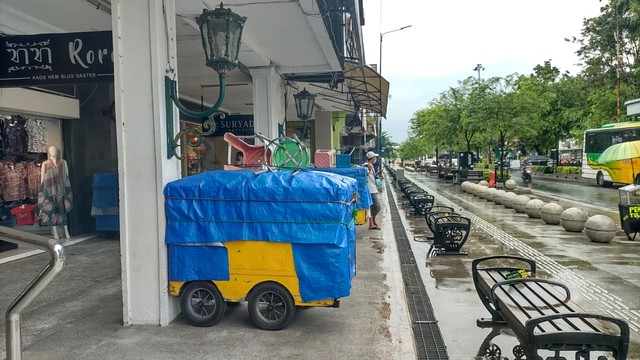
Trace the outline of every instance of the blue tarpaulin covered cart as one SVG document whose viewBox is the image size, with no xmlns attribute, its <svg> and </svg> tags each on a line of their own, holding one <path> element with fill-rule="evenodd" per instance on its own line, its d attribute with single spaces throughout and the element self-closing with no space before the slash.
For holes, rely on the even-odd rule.
<svg viewBox="0 0 640 360">
<path fill-rule="evenodd" d="M 165 187 L 167 226 L 166 238 L 169 254 L 170 293 L 181 298 L 182 310 L 190 323 L 200 326 L 210 326 L 222 317 L 227 302 L 249 301 L 249 315 L 259 328 L 272 330 L 283 329 L 293 319 L 296 306 L 337 306 L 339 297 L 349 296 L 352 278 L 355 274 L 355 228 L 353 216 L 356 207 L 358 188 L 354 178 L 321 172 L 301 171 L 258 172 L 242 170 L 238 171 L 212 171 L 171 182 Z"/>
</svg>

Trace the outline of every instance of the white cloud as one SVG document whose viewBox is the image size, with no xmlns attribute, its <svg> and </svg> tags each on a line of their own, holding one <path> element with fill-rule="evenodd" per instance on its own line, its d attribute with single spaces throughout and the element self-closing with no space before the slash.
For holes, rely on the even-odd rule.
<svg viewBox="0 0 640 360">
<path fill-rule="evenodd" d="M 380 33 L 411 25 L 408 29 L 383 35 L 382 75 L 391 82 L 388 115 L 384 130 L 389 132 L 396 143 L 406 138 L 406 127 L 409 119 L 416 110 L 426 107 L 429 101 L 450 86 L 455 86 L 458 80 L 478 75 L 472 70 L 477 63 L 482 63 L 486 70 L 482 72 L 482 77 L 503 76 L 516 72 L 522 74 L 530 74 L 534 66 L 550 59 L 553 65 L 564 71 L 577 72 L 576 46 L 563 40 L 580 34 L 583 19 L 598 16 L 601 3 L 597 0 L 378 0 L 363 0 L 366 24 L 363 28 L 367 63 L 379 63 Z M 380 18 L 381 2 L 383 16 Z"/>
</svg>

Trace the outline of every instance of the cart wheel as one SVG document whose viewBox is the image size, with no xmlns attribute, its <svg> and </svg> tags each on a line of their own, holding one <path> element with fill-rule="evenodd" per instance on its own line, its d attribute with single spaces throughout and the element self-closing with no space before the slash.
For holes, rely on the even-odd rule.
<svg viewBox="0 0 640 360">
<path fill-rule="evenodd" d="M 280 330 L 285 328 L 295 317 L 296 308 L 292 297 L 285 287 L 279 284 L 270 282 L 257 285 L 252 291 L 248 299 L 248 308 L 250 317 L 256 326 L 264 330 Z"/>
<path fill-rule="evenodd" d="M 194 326 L 203 327 L 211 326 L 220 321 L 226 310 L 226 303 L 214 283 L 207 281 L 199 281 L 188 284 L 182 292 L 180 298 L 181 309 L 186 318 L 188 323 Z"/>
</svg>

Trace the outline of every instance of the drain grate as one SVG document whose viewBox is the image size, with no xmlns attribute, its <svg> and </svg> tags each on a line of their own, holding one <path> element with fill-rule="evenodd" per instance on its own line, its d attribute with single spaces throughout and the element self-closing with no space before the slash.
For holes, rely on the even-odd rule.
<svg viewBox="0 0 640 360">
<path fill-rule="evenodd" d="M 417 359 L 449 359 L 446 347 L 431 304 L 414 257 L 399 211 L 388 183 L 386 184 L 392 223 L 400 260 L 401 268 L 413 331 L 416 344 Z"/>
</svg>

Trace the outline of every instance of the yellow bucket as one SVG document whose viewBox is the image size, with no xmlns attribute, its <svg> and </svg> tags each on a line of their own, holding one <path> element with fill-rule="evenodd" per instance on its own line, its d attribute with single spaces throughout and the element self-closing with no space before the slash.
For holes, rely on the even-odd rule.
<svg viewBox="0 0 640 360">
<path fill-rule="evenodd" d="M 361 225 L 366 223 L 367 221 L 366 213 L 366 209 L 358 209 L 355 219 L 356 226 L 357 225 Z"/>
</svg>

